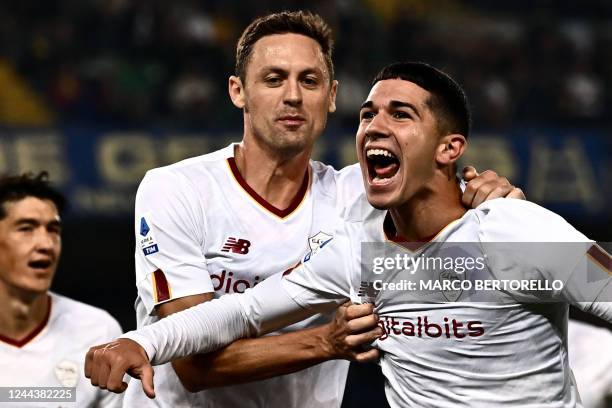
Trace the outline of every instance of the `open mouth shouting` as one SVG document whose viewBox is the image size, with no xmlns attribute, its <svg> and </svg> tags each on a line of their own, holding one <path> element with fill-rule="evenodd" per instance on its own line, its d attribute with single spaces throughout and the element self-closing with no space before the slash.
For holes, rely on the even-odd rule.
<svg viewBox="0 0 612 408">
<path fill-rule="evenodd" d="M 29 267 L 40 272 L 44 272 L 48 270 L 53 264 L 53 261 L 50 259 L 40 259 L 38 260 L 33 260 L 28 262 L 28 267 Z"/>
<path fill-rule="evenodd" d="M 366 147 L 366 158 L 368 173 L 368 180 L 372 186 L 383 186 L 391 183 L 398 172 L 400 167 L 400 162 L 395 154 L 388 150 L 383 148 Z"/>
</svg>

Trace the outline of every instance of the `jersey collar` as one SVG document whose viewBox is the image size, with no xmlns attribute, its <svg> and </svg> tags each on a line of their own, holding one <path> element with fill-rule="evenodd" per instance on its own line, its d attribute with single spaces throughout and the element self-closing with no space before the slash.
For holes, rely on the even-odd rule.
<svg viewBox="0 0 612 408">
<path fill-rule="evenodd" d="M 39 325 L 34 328 L 30 333 L 21 339 L 17 340 L 6 336 L 0 335 L 0 341 L 6 343 L 15 347 L 21 348 L 27 344 L 40 334 L 47 324 L 49 320 L 52 306 L 51 296 L 48 294 L 47 306 L 47 310 L 46 314 L 44 318 Z"/>
<path fill-rule="evenodd" d="M 250 187 L 241 175 L 236 164 L 234 157 L 229 157 L 227 160 L 228 165 L 234 178 L 244 191 L 261 206 L 265 209 L 278 217 L 283 218 L 287 217 L 297 209 L 305 198 L 308 189 L 309 181 L 309 172 L 307 168 L 301 185 L 298 191 L 290 203 L 288 207 L 284 209 L 280 209 L 274 206 L 262 197 Z"/>
</svg>

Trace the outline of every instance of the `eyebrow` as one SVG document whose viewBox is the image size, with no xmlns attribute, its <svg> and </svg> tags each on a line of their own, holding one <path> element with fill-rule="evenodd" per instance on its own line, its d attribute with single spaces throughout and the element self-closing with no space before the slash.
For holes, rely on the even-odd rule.
<svg viewBox="0 0 612 408">
<path fill-rule="evenodd" d="M 40 221 L 34 218 L 20 218 L 22 219 L 17 219 L 14 224 L 17 225 L 27 224 L 37 226 L 42 224 Z M 62 225 L 60 220 L 55 219 L 45 224 L 46 226 L 61 227 Z"/>
<path fill-rule="evenodd" d="M 405 107 L 411 109 L 419 118 L 421 117 L 419 112 L 416 107 L 416 106 L 408 102 L 400 101 L 396 100 L 392 100 L 389 104 L 391 108 L 400 108 Z M 371 101 L 366 101 L 361 105 L 360 109 L 371 108 L 373 107 L 373 102 Z"/>
<path fill-rule="evenodd" d="M 289 71 L 285 68 L 278 66 L 273 65 L 269 65 L 261 68 L 260 72 L 270 72 L 282 74 L 287 74 Z M 315 66 L 310 66 L 312 67 L 307 67 L 300 71 L 300 74 L 307 74 L 312 73 L 323 74 L 323 72 L 319 67 Z"/>
</svg>

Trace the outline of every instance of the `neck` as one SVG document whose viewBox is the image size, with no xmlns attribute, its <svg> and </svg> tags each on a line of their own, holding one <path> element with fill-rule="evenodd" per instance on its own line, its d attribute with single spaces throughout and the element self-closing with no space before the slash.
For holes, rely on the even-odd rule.
<svg viewBox="0 0 612 408">
<path fill-rule="evenodd" d="M 42 323 L 47 314 L 49 305 L 48 301 L 49 295 L 45 293 L 30 294 L 16 293 L 20 291 L 12 290 L 0 284 L 0 302 L 2 306 L 0 309 L 0 335 L 13 339 L 20 340 L 29 334 L 38 326 Z"/>
<path fill-rule="evenodd" d="M 246 139 L 235 148 L 235 161 L 241 176 L 254 191 L 276 208 L 283 209 L 288 207 L 302 185 L 309 163 L 312 148 L 303 151 L 290 157 L 284 157 L 260 146 L 252 140 Z"/>
<path fill-rule="evenodd" d="M 398 207 L 389 209 L 397 234 L 408 241 L 421 242 L 428 241 L 450 223 L 460 218 L 465 214 L 466 210 L 461 201 L 462 193 L 455 176 L 449 177 L 438 173 L 428 185 L 424 186 L 405 203 Z"/>
</svg>

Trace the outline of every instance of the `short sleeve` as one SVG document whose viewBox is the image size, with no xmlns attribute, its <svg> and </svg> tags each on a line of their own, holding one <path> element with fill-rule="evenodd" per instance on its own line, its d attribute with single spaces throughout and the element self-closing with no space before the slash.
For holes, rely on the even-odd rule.
<svg viewBox="0 0 612 408">
<path fill-rule="evenodd" d="M 523 200 L 497 199 L 478 207 L 480 221 L 479 238 L 491 272 L 495 278 L 528 282 L 540 281 L 539 290 L 515 290 L 510 294 L 518 301 L 527 302 L 545 300 L 563 301 L 577 305 L 587 302 L 599 301 L 604 290 L 610 283 L 609 267 L 605 268 L 606 258 L 609 266 L 609 255 L 558 215 L 535 204 Z"/>
<path fill-rule="evenodd" d="M 164 168 L 149 171 L 141 183 L 136 196 L 135 215 L 135 232 L 136 242 L 135 255 L 136 273 L 138 293 L 150 315 L 156 306 L 169 300 L 197 294 L 214 292 L 202 250 L 206 234 L 204 211 L 197 192 L 189 180 L 178 172 Z"/>
</svg>

